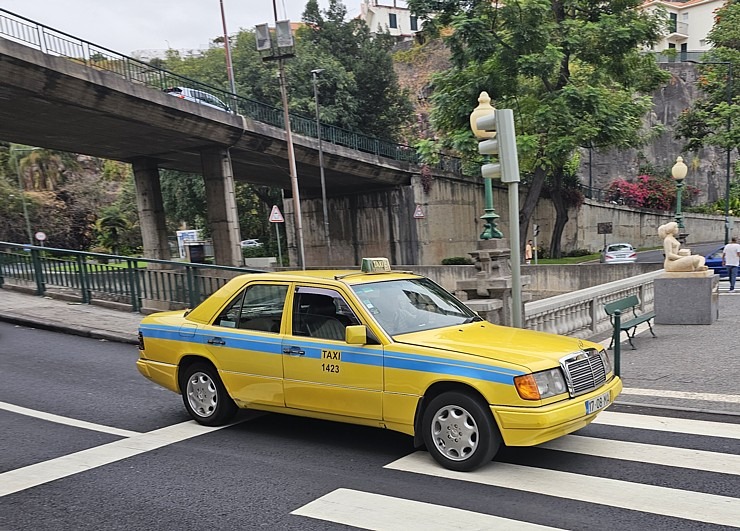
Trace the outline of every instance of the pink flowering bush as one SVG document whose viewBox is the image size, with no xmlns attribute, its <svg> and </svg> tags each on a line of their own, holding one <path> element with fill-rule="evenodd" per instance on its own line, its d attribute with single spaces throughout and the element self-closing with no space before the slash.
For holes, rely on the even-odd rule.
<svg viewBox="0 0 740 531">
<path fill-rule="evenodd" d="M 676 183 L 671 177 L 658 177 L 646 174 L 638 175 L 633 181 L 618 179 L 612 182 L 607 189 L 606 200 L 628 206 L 666 211 L 674 209 L 676 197 Z M 691 205 L 700 192 L 695 186 L 685 185 L 682 195 L 682 205 Z"/>
</svg>

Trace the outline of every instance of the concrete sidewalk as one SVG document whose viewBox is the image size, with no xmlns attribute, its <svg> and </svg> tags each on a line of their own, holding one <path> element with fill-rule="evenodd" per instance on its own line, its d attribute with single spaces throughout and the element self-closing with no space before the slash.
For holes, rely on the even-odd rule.
<svg viewBox="0 0 740 531">
<path fill-rule="evenodd" d="M 720 318 L 711 325 L 653 325 L 657 338 L 653 338 L 649 333 L 639 333 L 634 341 L 637 350 L 632 350 L 626 340 L 622 343 L 621 374 L 626 389 L 617 402 L 639 405 L 688 409 L 740 415 L 740 350 L 738 328 L 740 321 L 740 295 L 721 292 L 719 299 Z M 137 328 L 143 315 L 103 307 L 31 295 L 9 289 L 0 289 L 0 320 L 23 326 L 75 334 L 86 337 L 137 344 Z M 601 337 L 602 343 L 608 346 L 610 339 Z"/>
</svg>

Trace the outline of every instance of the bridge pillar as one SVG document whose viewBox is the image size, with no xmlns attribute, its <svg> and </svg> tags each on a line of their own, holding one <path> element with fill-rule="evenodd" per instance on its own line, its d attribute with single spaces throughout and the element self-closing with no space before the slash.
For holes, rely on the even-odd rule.
<svg viewBox="0 0 740 531">
<path fill-rule="evenodd" d="M 228 150 L 217 148 L 201 150 L 201 159 L 206 196 L 207 208 L 207 215 L 213 243 L 215 263 L 219 265 L 234 266 L 242 266 L 242 258 L 240 244 L 240 237 L 233 171 Z"/>
<path fill-rule="evenodd" d="M 167 238 L 167 232 L 158 168 L 156 161 L 148 158 L 135 159 L 132 164 L 136 190 L 137 205 L 143 243 L 144 257 L 149 258 L 167 260 L 171 259 Z"/>
</svg>

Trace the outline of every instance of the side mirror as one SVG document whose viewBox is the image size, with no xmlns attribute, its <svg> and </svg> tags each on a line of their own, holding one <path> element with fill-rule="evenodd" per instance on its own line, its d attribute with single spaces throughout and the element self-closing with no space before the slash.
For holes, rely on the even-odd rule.
<svg viewBox="0 0 740 531">
<path fill-rule="evenodd" d="M 363 345 L 367 344 L 367 329 L 365 325 L 351 325 L 346 327 L 345 332 L 345 339 L 346 343 L 356 345 Z"/>
</svg>

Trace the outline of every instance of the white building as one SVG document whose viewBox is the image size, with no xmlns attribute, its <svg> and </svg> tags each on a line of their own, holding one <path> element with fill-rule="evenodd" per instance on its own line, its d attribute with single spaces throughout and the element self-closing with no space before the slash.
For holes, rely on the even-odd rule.
<svg viewBox="0 0 740 531">
<path fill-rule="evenodd" d="M 399 0 L 362 0 L 360 17 L 366 22 L 371 32 L 387 31 L 399 40 L 407 40 L 413 38 L 414 34 L 420 30 L 422 26 L 421 22 L 417 17 L 412 15 L 405 1 Z"/>
<path fill-rule="evenodd" d="M 668 31 L 658 43 L 653 47 L 653 51 L 660 52 L 669 49 L 674 49 L 679 52 L 702 51 L 710 50 L 711 46 L 707 41 L 707 36 L 714 24 L 714 12 L 725 4 L 726 0 L 690 0 L 686 1 L 648 0 L 641 6 L 645 9 L 652 11 L 663 7 L 668 17 Z"/>
</svg>

